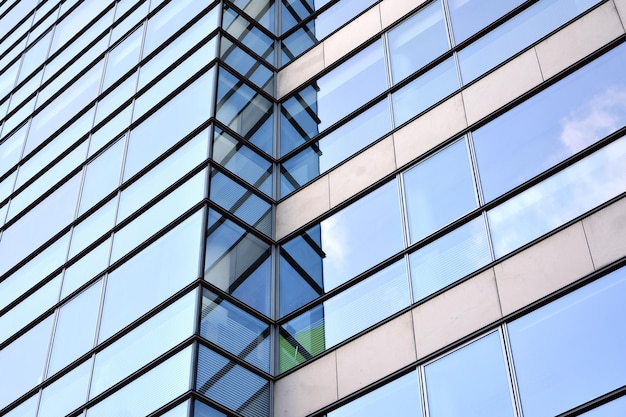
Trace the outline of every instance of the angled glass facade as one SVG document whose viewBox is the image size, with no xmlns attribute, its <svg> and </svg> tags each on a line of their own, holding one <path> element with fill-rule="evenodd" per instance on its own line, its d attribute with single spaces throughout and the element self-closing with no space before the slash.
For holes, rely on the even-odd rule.
<svg viewBox="0 0 626 417">
<path fill-rule="evenodd" d="M 0 0 L 0 414 L 10 417 L 221 416 L 235 417 L 476 416 L 620 415 L 624 410 L 626 341 L 622 297 L 626 267 L 626 170 L 626 76 L 626 3 L 622 0 L 425 0 L 406 2 L 395 0 Z"/>
</svg>

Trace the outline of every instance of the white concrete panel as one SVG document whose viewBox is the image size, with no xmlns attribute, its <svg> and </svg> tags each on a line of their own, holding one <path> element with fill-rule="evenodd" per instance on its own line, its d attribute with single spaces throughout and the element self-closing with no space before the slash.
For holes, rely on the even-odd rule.
<svg viewBox="0 0 626 417">
<path fill-rule="evenodd" d="M 494 267 L 502 311 L 505 316 L 540 299 L 590 273 L 594 270 L 582 224 L 579 222 L 502 262 Z"/>
<path fill-rule="evenodd" d="M 341 398 L 380 379 L 401 368 L 414 362 L 416 357 L 411 314 L 406 313 L 370 332 L 343 346 L 336 351 L 337 355 L 338 396 Z"/>
<path fill-rule="evenodd" d="M 548 79 L 596 50 L 625 32 L 612 1 L 608 2 L 550 37 L 536 46 L 537 53 L 544 78 Z"/>
<path fill-rule="evenodd" d="M 333 207 L 381 179 L 386 175 L 394 171 L 396 167 L 394 151 L 393 138 L 389 136 L 334 170 L 330 172 L 330 205 Z"/>
<path fill-rule="evenodd" d="M 414 332 L 416 339 L 417 358 L 421 358 L 438 350 L 459 339 L 492 323 L 502 317 L 494 273 L 492 268 L 484 272 L 428 301 L 413 309 Z"/>
<path fill-rule="evenodd" d="M 383 30 L 400 19 L 404 17 L 429 0 L 383 0 L 380 5 L 382 26 L 383 24 Z"/>
<path fill-rule="evenodd" d="M 301 189 L 276 206 L 276 239 L 280 239 L 310 221 L 321 215 L 330 209 L 329 196 L 329 179 L 327 174 L 307 186 Z"/>
<path fill-rule="evenodd" d="M 611 262 L 626 256 L 626 197 L 603 209 L 583 220 L 583 224 L 592 258 L 596 269 L 600 268 Z"/>
<path fill-rule="evenodd" d="M 366 12 L 332 35 L 324 41 L 324 57 L 325 67 L 328 67 L 373 37 L 380 33 L 382 29 L 381 25 L 379 5 L 377 5 Z"/>
<path fill-rule="evenodd" d="M 282 417 L 300 417 L 305 416 L 337 400 L 337 379 L 336 356 L 335 352 L 331 352 L 289 375 L 275 382 L 275 415 Z"/>
<path fill-rule="evenodd" d="M 281 98 L 288 94 L 316 75 L 324 69 L 324 53 L 323 44 L 320 44 L 315 47 L 288 65 L 277 74 L 277 98 Z"/>
<path fill-rule="evenodd" d="M 467 118 L 467 122 L 471 125 L 541 83 L 543 80 L 535 51 L 531 49 L 470 86 L 462 92 Z"/>
<path fill-rule="evenodd" d="M 397 167 L 401 167 L 413 161 L 413 160 L 444 141 L 452 137 L 468 126 L 467 125 L 461 94 L 457 94 L 412 122 L 393 133 Z"/>
</svg>

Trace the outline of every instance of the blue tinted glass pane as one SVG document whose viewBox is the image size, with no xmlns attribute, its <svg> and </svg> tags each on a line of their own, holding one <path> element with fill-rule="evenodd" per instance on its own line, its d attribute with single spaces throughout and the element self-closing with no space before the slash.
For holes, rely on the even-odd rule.
<svg viewBox="0 0 626 417">
<path fill-rule="evenodd" d="M 412 372 L 387 384 L 364 396 L 329 413 L 327 417 L 370 417 L 391 416 L 418 417 L 422 415 L 420 396 L 420 390 L 418 378 L 416 372 Z"/>
<path fill-rule="evenodd" d="M 528 417 L 558 414 L 626 384 L 626 337 L 623 331 L 623 318 L 626 314 L 626 269 L 622 268 L 586 286 L 521 318 L 514 321 L 508 326 L 524 415 Z"/>
<path fill-rule="evenodd" d="M 405 173 L 404 178 L 405 194 L 410 235 L 411 242 L 416 242 L 477 207 L 477 203 L 466 144 L 465 140 L 461 140 L 430 157 Z"/>
<path fill-rule="evenodd" d="M 44 389 L 42 393 L 37 417 L 53 417 L 64 416 L 81 405 L 86 401 L 86 396 L 91 366 L 91 362 L 89 359 Z"/>
<path fill-rule="evenodd" d="M 420 76 L 392 94 L 392 99 L 395 125 L 398 126 L 402 124 L 452 93 L 459 89 L 459 84 L 456 66 L 452 57 L 451 57 Z"/>
<path fill-rule="evenodd" d="M 485 200 L 489 201 L 540 173 L 609 134 L 626 125 L 626 81 L 623 76 L 623 68 L 626 63 L 626 45 L 622 45 L 602 56 L 566 78 L 489 123 L 473 132 L 477 163 Z"/>
<path fill-rule="evenodd" d="M 376 0 L 361 0 L 357 1 L 341 1 L 336 3 L 330 8 L 325 11 L 315 19 L 315 33 L 318 40 L 322 39 L 341 26 L 346 22 L 350 20 L 376 2 Z"/>
<path fill-rule="evenodd" d="M 196 401 L 194 407 L 194 417 L 227 417 L 226 415 L 211 408 L 205 404 L 198 401 Z"/>
<path fill-rule="evenodd" d="M 540 39 L 593 5 L 599 0 L 581 0 L 577 1 L 565 0 L 545 0 L 536 3 L 526 10 L 484 36 L 459 52 L 459 62 L 463 83 L 467 84 L 484 73 Z"/>
<path fill-rule="evenodd" d="M 389 50 L 393 83 L 396 83 L 419 69 L 446 51 L 449 47 L 447 32 L 444 19 L 442 6 L 439 0 L 421 10 L 388 33 Z"/>
<path fill-rule="evenodd" d="M 283 316 L 291 312 L 319 296 L 323 294 L 323 290 L 292 258 L 283 254 L 280 258 L 280 273 L 279 290 L 281 295 L 279 298 L 279 315 Z M 318 259 L 321 267 L 321 260 Z"/>
<path fill-rule="evenodd" d="M 580 161 L 498 206 L 488 212 L 489 225 L 496 259 L 582 214 L 626 190 L 626 172 L 623 168 L 623 162 L 626 157 L 626 137 L 623 137 Z"/>
<path fill-rule="evenodd" d="M 450 16 L 455 40 L 457 44 L 461 42 L 467 38 L 524 2 L 524 0 L 499 0 L 496 2 L 489 0 L 448 0 Z"/>
<path fill-rule="evenodd" d="M 429 409 L 431 417 L 455 417 L 514 416 L 506 369 L 498 331 L 494 332 L 448 355 L 425 367 L 425 374 Z"/>
<path fill-rule="evenodd" d="M 409 256 L 413 286 L 414 301 L 417 301 L 439 290 L 485 265 L 491 261 L 491 256 L 483 217 L 479 217 L 421 248 Z"/>
</svg>

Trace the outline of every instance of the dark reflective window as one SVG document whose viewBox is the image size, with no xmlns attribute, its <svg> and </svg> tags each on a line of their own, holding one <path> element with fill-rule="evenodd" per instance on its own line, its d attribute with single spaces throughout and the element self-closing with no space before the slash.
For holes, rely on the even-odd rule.
<svg viewBox="0 0 626 417">
<path fill-rule="evenodd" d="M 489 123 L 473 132 L 477 163 L 485 201 L 489 201 L 540 173 L 609 134 L 626 125 L 626 81 L 623 76 L 623 68 L 626 61 L 626 45 L 622 45 L 597 59 L 571 75 Z"/>
<path fill-rule="evenodd" d="M 275 0 L 234 0 L 233 3 L 247 14 L 247 15 L 270 31 L 275 32 Z"/>
<path fill-rule="evenodd" d="M 229 65 L 233 68 L 245 79 L 252 82 L 260 88 L 272 95 L 274 91 L 273 78 L 273 72 L 256 58 L 253 57 L 244 51 L 226 37 L 221 37 L 221 57 L 225 63 Z"/>
<path fill-rule="evenodd" d="M 436 1 L 421 10 L 388 33 L 389 53 L 390 57 L 392 78 L 394 83 L 400 81 L 425 65 L 449 49 L 448 37 L 441 2 Z"/>
<path fill-rule="evenodd" d="M 274 64 L 274 41 L 246 19 L 238 14 L 231 8 L 224 4 L 223 11 L 223 18 L 222 29 L 263 58 L 270 64 Z"/>
<path fill-rule="evenodd" d="M 626 269 L 622 268 L 509 324 L 508 329 L 524 415 L 528 417 L 559 414 L 626 384 L 626 339 L 623 332 L 623 319 L 626 315 Z M 611 416 L 622 415 L 618 413 Z"/>
<path fill-rule="evenodd" d="M 477 202 L 467 149 L 466 140 L 460 140 L 418 164 L 418 165 L 404 173 L 404 182 L 410 238 L 411 242 L 416 242 L 477 207 Z"/>
<path fill-rule="evenodd" d="M 424 370 L 425 374 L 429 413 L 430 417 L 455 417 L 514 416 L 505 363 L 498 331 L 480 339 L 425 366 Z"/>
</svg>

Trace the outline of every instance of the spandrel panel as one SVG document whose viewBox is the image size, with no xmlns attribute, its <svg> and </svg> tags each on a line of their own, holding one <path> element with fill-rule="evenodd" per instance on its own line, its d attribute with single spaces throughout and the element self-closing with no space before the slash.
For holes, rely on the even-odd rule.
<svg viewBox="0 0 626 417">
<path fill-rule="evenodd" d="M 264 417 L 269 415 L 270 396 L 269 387 L 269 382 L 263 378 L 232 362 L 204 346 L 199 345 L 196 389 L 199 393 L 222 404 L 246 417 Z"/>
<path fill-rule="evenodd" d="M 270 330 L 269 325 L 257 319 L 231 303 L 219 297 L 205 288 L 203 292 L 200 335 L 264 371 L 269 372 L 270 356 Z"/>
<path fill-rule="evenodd" d="M 271 269 L 270 246 L 249 232 L 223 217 L 213 210 L 209 210 L 205 255 L 204 280 L 236 297 L 269 317 L 270 314 L 270 289 Z"/>
<path fill-rule="evenodd" d="M 126 180 L 134 175 L 146 165 L 163 153 L 198 126 L 209 118 L 212 112 L 213 70 L 209 70 L 182 91 L 131 131 L 128 146 L 123 179 Z"/>
<path fill-rule="evenodd" d="M 143 49 L 143 57 L 147 56 L 151 53 L 167 39 L 180 29 L 203 9 L 205 8 L 208 2 L 188 0 L 180 0 L 168 3 L 153 16 L 149 19 L 145 37 L 145 41 Z"/>
<path fill-rule="evenodd" d="M 435 417 L 473 416 L 477 417 L 490 416 L 514 416 L 513 408 L 506 368 L 499 333 L 494 332 L 425 366 L 424 368 L 430 416 Z"/>
<path fill-rule="evenodd" d="M 2 367 L 0 374 L 0 384 L 3 388 L 0 392 L 0 407 L 4 407 L 43 380 L 45 360 L 46 360 L 53 321 L 53 316 L 51 315 L 19 338 L 0 351 L 0 363 Z"/>
<path fill-rule="evenodd" d="M 130 106 L 131 102 L 130 100 L 135 92 L 135 86 L 137 82 L 137 71 L 127 76 L 124 80 L 97 102 L 97 106 L 96 115 L 94 121 L 94 126 L 98 125 L 119 108 L 124 106 L 124 102 L 126 102 L 126 106 Z M 130 122 L 130 116 L 126 118 L 127 122 L 124 126 L 125 128 Z M 119 116 L 113 116 L 114 118 Z"/>
<path fill-rule="evenodd" d="M 192 346 L 186 348 L 123 387 L 102 401 L 87 409 L 86 417 L 97 417 L 146 416 L 189 390 L 192 358 Z"/>
<path fill-rule="evenodd" d="M 626 82 L 622 74 L 626 59 L 626 45 L 621 45 L 506 113 L 473 132 L 475 152 L 485 201 L 489 201 L 569 157 L 609 134 L 626 125 Z"/>
<path fill-rule="evenodd" d="M 626 338 L 623 331 L 623 318 L 626 313 L 626 306 L 623 301 L 626 296 L 626 270 L 622 268 L 616 271 L 510 323 L 508 329 L 524 415 L 528 417 L 559 414 L 622 386 L 626 383 L 626 359 L 623 353 L 626 348 Z"/>
<path fill-rule="evenodd" d="M 404 182 L 410 238 L 411 243 L 416 242 L 477 207 L 477 202 L 466 141 L 461 140 L 428 158 L 404 173 Z"/>
<path fill-rule="evenodd" d="M 81 405 L 86 401 L 86 397 L 89 378 L 91 371 L 91 361 L 87 360 L 50 385 L 43 389 L 37 416 L 40 417 L 56 417 L 66 415 Z"/>
<path fill-rule="evenodd" d="M 0 144 L 0 172 L 5 173 L 7 169 L 8 169 L 15 165 L 19 161 L 24 143 L 26 138 L 28 124 L 25 124 L 16 131 L 9 137 Z"/>
<path fill-rule="evenodd" d="M 96 354 L 95 359 L 89 398 L 93 398 L 103 392 L 114 384 L 174 347 L 192 334 L 194 330 L 194 317 L 196 313 L 195 305 L 197 298 L 197 293 L 193 291 L 175 302 L 103 350 Z"/>
<path fill-rule="evenodd" d="M 123 75 L 138 63 L 140 57 L 141 45 L 143 37 L 143 26 L 138 26 L 133 32 L 129 34 L 119 43 L 110 50 L 107 55 L 106 68 L 103 81 L 102 90 L 105 90 L 109 87 Z"/>
<path fill-rule="evenodd" d="M 422 417 L 422 410 L 420 398 L 420 389 L 418 377 L 416 372 L 412 372 L 391 382 L 327 414 L 328 417 L 376 417 L 384 415 L 394 416 L 417 417 Z"/>
<path fill-rule="evenodd" d="M 496 259 L 543 235 L 553 229 L 571 220 L 606 201 L 626 191 L 626 172 L 623 168 L 623 162 L 626 155 L 626 136 L 583 159 L 487 212 Z"/>
<path fill-rule="evenodd" d="M 562 0 L 549 0 L 536 3 L 524 11 L 503 24 L 459 52 L 459 65 L 464 85 L 469 83 L 487 71 L 534 43 L 593 5 L 599 0 L 582 0 L 578 1 Z"/>
<path fill-rule="evenodd" d="M 251 190 L 237 183 L 222 173 L 216 170 L 212 170 L 211 174 L 209 199 L 233 214 L 251 226 L 268 236 L 272 237 L 272 205 L 257 195 Z"/>
<path fill-rule="evenodd" d="M 93 347 L 103 284 L 103 280 L 101 279 L 64 304 L 58 309 L 53 342 L 48 367 L 47 376 L 51 376 Z"/>
<path fill-rule="evenodd" d="M 77 254 L 84 249 L 90 244 L 107 232 L 114 226 L 115 218 L 115 211 L 117 204 L 117 197 L 114 197 L 107 202 L 90 215 L 75 226 L 72 232 L 72 239 L 68 256 L 70 258 Z"/>
<path fill-rule="evenodd" d="M 51 307 L 58 301 L 61 282 L 61 275 L 54 278 L 24 300 L 7 312 L 0 316 L 0 343 L 1 343 L 18 331 L 46 310 Z"/>
<path fill-rule="evenodd" d="M 388 33 L 389 52 L 391 65 L 391 70 L 393 82 L 397 83 L 422 67 L 449 49 L 448 38 L 441 1 L 436 1 L 420 10 L 413 16 L 403 22 Z"/>
<path fill-rule="evenodd" d="M 429 70 L 395 92 L 391 96 L 393 105 L 395 126 L 399 126 L 460 88 L 455 62 L 453 58 L 451 57 Z"/>
<path fill-rule="evenodd" d="M 119 223 L 135 211 L 158 195 L 178 180 L 187 173 L 189 169 L 194 168 L 206 159 L 208 155 L 208 141 L 209 133 L 205 130 L 178 149 L 166 159 L 149 171 L 130 186 L 122 191 L 117 216 L 117 222 Z"/>
<path fill-rule="evenodd" d="M 12 301 L 32 287 L 65 262 L 67 250 L 70 239 L 70 234 L 66 233 L 12 274 L 5 278 L 0 284 L 0 308 L 4 308 Z"/>
<path fill-rule="evenodd" d="M 421 248 L 409 255 L 414 301 L 418 301 L 475 271 L 491 261 L 491 257 L 487 233 L 483 217 L 478 217 Z"/>
<path fill-rule="evenodd" d="M 106 268 L 108 264 L 111 243 L 111 239 L 107 239 L 84 255 L 76 262 L 65 269 L 61 294 L 62 299 L 73 292 Z"/>
<path fill-rule="evenodd" d="M 0 260 L 0 274 L 2 274 L 58 232 L 73 220 L 78 194 L 81 174 L 77 174 L 66 182 L 4 231 L 0 245 L 0 253 L 4 253 Z M 24 236 L 29 236 L 29 239 L 24 239 Z M 52 212 L 55 216 L 49 216 Z"/>
<path fill-rule="evenodd" d="M 146 0 L 141 5 L 131 12 L 128 16 L 121 20 L 120 17 L 128 10 L 123 10 L 130 8 L 136 3 L 142 3 L 140 2 L 118 2 L 115 12 L 115 22 L 111 32 L 111 36 L 109 44 L 113 45 L 123 38 L 127 32 L 137 25 L 138 22 L 143 21 L 148 13 L 149 5 L 150 2 Z M 144 32 L 142 28 L 140 32 Z"/>
<path fill-rule="evenodd" d="M 212 158 L 221 165 L 248 182 L 250 184 L 270 197 L 273 197 L 272 188 L 273 190 L 272 174 L 273 164 L 258 154 L 231 135 L 216 126 L 213 142 Z"/>
<path fill-rule="evenodd" d="M 105 290 L 98 341 L 104 340 L 197 278 L 200 249 L 200 237 L 202 229 L 202 210 L 194 214 L 109 274 Z"/>
<path fill-rule="evenodd" d="M 111 263 L 118 260 L 128 252 L 140 244 L 159 230 L 180 216 L 194 205 L 203 199 L 205 195 L 206 184 L 206 171 L 201 171 L 188 180 L 166 196 L 114 234 L 111 255 Z"/>
<path fill-rule="evenodd" d="M 281 198 L 340 163 L 387 133 L 391 130 L 391 119 L 388 101 L 384 99 L 358 115 L 319 140 L 311 143 L 303 150 L 286 161 L 281 166 Z"/>
<path fill-rule="evenodd" d="M 523 3 L 523 0 L 502 0 L 495 3 L 489 0 L 448 0 L 449 12 L 456 45 L 465 40 L 472 35 Z"/>
</svg>

